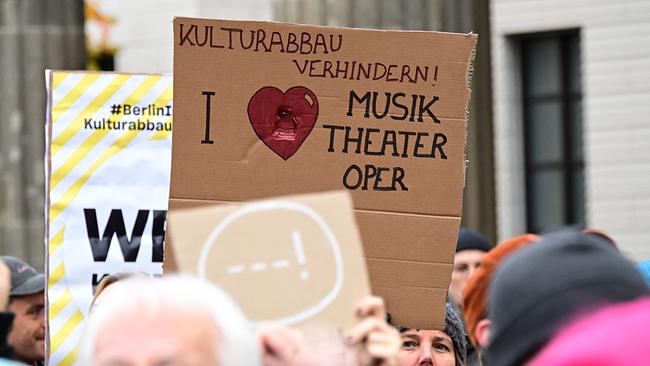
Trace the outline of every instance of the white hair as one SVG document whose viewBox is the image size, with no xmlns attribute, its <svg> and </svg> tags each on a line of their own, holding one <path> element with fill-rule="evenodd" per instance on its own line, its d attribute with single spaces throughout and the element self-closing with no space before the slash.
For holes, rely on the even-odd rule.
<svg viewBox="0 0 650 366">
<path fill-rule="evenodd" d="M 89 315 L 80 349 L 79 365 L 91 365 L 98 336 L 106 325 L 117 315 L 129 312 L 136 312 L 140 314 L 145 312 L 154 313 L 162 308 L 174 310 L 206 313 L 211 317 L 220 336 L 215 349 L 222 366 L 261 366 L 261 359 L 258 342 L 253 330 L 253 323 L 246 318 L 236 304 L 223 290 L 204 280 L 184 275 L 169 275 L 162 279 L 144 278 L 129 278 L 112 285 L 117 287 L 103 303 Z"/>
</svg>

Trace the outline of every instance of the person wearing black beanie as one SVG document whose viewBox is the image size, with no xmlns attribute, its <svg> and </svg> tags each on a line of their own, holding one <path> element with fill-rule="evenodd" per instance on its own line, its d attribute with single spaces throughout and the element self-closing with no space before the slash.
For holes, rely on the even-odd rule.
<svg viewBox="0 0 650 366">
<path fill-rule="evenodd" d="M 463 301 L 462 297 L 462 293 L 466 283 L 469 278 L 480 265 L 483 255 L 491 249 L 492 247 L 485 237 L 476 231 L 466 228 L 461 228 L 459 233 L 449 289 L 448 294 L 449 301 L 460 314 L 462 312 L 461 305 Z"/>
<path fill-rule="evenodd" d="M 492 246 L 483 235 L 471 229 L 462 227 L 459 232 L 455 256 L 448 293 L 448 300 L 462 319 L 463 291 L 469 279 L 481 264 L 484 255 L 491 250 Z M 467 350 L 468 366 L 479 365 L 478 355 L 471 342 L 467 342 L 468 345 Z"/>
<path fill-rule="evenodd" d="M 503 366 L 523 365 L 535 355 L 552 337 L 562 327 L 574 319 L 608 304 L 629 301 L 649 295 L 650 290 L 639 272 L 632 263 L 621 256 L 613 246 L 601 238 L 571 230 L 566 230 L 546 235 L 535 245 L 527 247 L 508 258 L 500 265 L 491 282 L 488 297 L 488 317 L 491 321 L 489 345 L 486 350 L 488 365 Z"/>
</svg>

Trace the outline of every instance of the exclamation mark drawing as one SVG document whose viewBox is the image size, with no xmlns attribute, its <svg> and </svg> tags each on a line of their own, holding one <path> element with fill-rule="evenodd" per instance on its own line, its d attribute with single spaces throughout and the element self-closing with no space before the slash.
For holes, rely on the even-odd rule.
<svg viewBox="0 0 650 366">
<path fill-rule="evenodd" d="M 433 81 L 437 82 L 438 80 L 438 76 L 439 66 L 435 66 L 434 70 Z M 432 86 L 435 86 L 435 83 L 433 83 Z"/>
<path fill-rule="evenodd" d="M 298 264 L 301 266 L 304 266 L 306 261 L 302 244 L 301 236 L 299 231 L 293 231 L 292 234 L 294 248 Z M 309 276 L 308 270 L 302 269 L 300 273 L 301 280 L 307 280 Z"/>
</svg>

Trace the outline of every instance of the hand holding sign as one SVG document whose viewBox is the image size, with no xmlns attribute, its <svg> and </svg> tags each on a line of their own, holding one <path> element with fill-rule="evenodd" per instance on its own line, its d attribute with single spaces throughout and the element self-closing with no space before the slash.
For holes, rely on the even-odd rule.
<svg viewBox="0 0 650 366">
<path fill-rule="evenodd" d="M 348 335 L 344 341 L 338 332 L 328 332 L 325 328 L 311 329 L 303 334 L 300 330 L 265 323 L 260 325 L 258 329 L 258 337 L 262 347 L 263 363 L 268 366 L 313 366 L 338 365 L 393 366 L 399 365 L 398 355 L 401 347 L 400 333 L 385 321 L 385 305 L 382 299 L 377 297 L 366 297 L 360 302 L 356 312 L 359 323 L 349 330 Z"/>
<path fill-rule="evenodd" d="M 385 366 L 395 366 L 399 365 L 398 356 L 401 345 L 401 341 L 400 336 L 397 330 L 386 322 L 386 307 L 382 298 L 373 296 L 363 299 L 359 305 L 356 313 L 360 323 L 349 331 L 346 339 L 346 343 L 351 346 L 357 346 L 360 348 L 358 354 L 360 364 L 364 365 Z"/>
</svg>

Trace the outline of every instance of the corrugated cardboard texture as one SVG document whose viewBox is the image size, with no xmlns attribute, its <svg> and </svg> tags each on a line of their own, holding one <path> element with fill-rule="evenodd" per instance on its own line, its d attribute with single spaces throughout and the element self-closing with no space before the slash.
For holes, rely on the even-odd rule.
<svg viewBox="0 0 650 366">
<path fill-rule="evenodd" d="M 170 210 L 174 211 L 174 201 L 241 201 L 290 194 L 346 189 L 352 192 L 368 263 L 373 291 L 384 297 L 396 324 L 424 329 L 444 326 L 444 305 L 462 207 L 466 118 L 470 91 L 468 86 L 476 36 L 446 33 L 362 30 L 274 23 L 175 18 L 174 97 L 175 105 Z"/>
<path fill-rule="evenodd" d="M 259 321 L 266 320 L 279 321 L 288 325 L 326 323 L 343 329 L 351 327 L 355 321 L 355 309 L 360 300 L 370 294 L 370 290 L 360 237 L 355 221 L 350 194 L 342 192 L 324 193 L 286 197 L 247 204 L 220 204 L 182 210 L 175 210 L 169 214 L 169 224 L 177 269 L 182 272 L 196 274 L 215 282 L 233 297 L 251 320 Z"/>
</svg>

